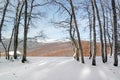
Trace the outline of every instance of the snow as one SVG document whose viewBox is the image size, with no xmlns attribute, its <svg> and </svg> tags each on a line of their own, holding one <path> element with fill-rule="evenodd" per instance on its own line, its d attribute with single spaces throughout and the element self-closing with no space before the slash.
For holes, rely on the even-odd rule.
<svg viewBox="0 0 120 80">
<path fill-rule="evenodd" d="M 85 64 L 83 64 L 72 59 L 74 58 L 70 57 L 28 57 L 28 62 L 23 64 L 23 63 L 20 62 L 20 60 L 15 60 L 14 62 L 8 61 L 3 58 L 0 58 L 0 80 L 120 80 L 120 66 L 116 67 L 113 66 L 113 58 L 109 58 L 108 62 L 104 64 L 101 60 L 101 57 L 97 57 L 96 60 L 97 60 L 97 64 L 96 66 L 92 66 L 91 64 L 91 60 L 90 60 L 87 58 L 85 58 Z"/>
<path fill-rule="evenodd" d="M 9 51 L 9 55 L 13 56 L 14 55 L 14 51 Z M 16 51 L 18 52 L 16 53 L 20 55 L 22 53 L 20 51 Z"/>
<path fill-rule="evenodd" d="M 14 51 L 9 51 L 9 55 L 12 56 L 14 55 Z M 19 51 L 17 51 L 17 54 L 19 55 L 23 54 Z M 4 55 L 6 53 L 4 52 L 0 53 Z"/>
<path fill-rule="evenodd" d="M 37 42 L 47 43 L 51 43 L 60 42 L 67 42 L 71 40 L 69 39 L 48 39 L 44 40 L 38 39 Z"/>
</svg>

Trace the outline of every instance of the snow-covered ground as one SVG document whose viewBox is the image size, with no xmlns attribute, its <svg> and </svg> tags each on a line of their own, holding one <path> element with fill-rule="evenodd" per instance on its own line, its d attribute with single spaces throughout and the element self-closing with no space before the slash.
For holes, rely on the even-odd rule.
<svg viewBox="0 0 120 80">
<path fill-rule="evenodd" d="M 69 39 L 48 39 L 44 40 L 38 39 L 37 42 L 47 43 L 51 43 L 60 42 L 67 42 L 71 40 Z"/>
<path fill-rule="evenodd" d="M 120 80 L 120 66 L 117 67 L 114 67 L 113 64 L 113 59 L 111 58 L 108 59 L 110 60 L 106 63 L 105 64 L 101 62 L 101 57 L 97 57 L 97 66 L 92 66 L 91 64 L 91 60 L 90 60 L 87 58 L 85 58 L 85 64 L 81 64 L 81 63 L 74 60 L 73 59 L 72 57 L 28 57 L 28 62 L 24 64 L 19 61 L 21 60 L 17 60 L 13 62 L 12 61 L 8 61 L 3 58 L 0 58 L 0 80 Z M 119 64 L 120 65 L 120 61 Z"/>
</svg>

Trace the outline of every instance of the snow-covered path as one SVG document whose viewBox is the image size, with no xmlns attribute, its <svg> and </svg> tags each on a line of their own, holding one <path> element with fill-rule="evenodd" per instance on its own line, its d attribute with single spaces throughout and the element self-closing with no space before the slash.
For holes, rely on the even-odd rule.
<svg viewBox="0 0 120 80">
<path fill-rule="evenodd" d="M 93 66 L 92 67 L 91 62 L 87 57 L 85 60 L 86 63 L 85 64 L 81 64 L 81 63 L 74 60 L 70 57 L 66 58 L 68 57 L 36 57 L 37 58 L 33 57 L 35 58 L 28 58 L 29 62 L 24 64 L 23 64 L 19 61 L 15 61 L 13 62 L 7 61 L 4 59 L 0 59 L 0 80 L 120 80 L 120 66 L 116 67 L 115 67 L 112 65 L 113 63 L 111 59 L 109 59 L 108 63 L 104 64 L 101 62 L 101 58 L 98 57 L 97 60 L 97 66 Z"/>
</svg>

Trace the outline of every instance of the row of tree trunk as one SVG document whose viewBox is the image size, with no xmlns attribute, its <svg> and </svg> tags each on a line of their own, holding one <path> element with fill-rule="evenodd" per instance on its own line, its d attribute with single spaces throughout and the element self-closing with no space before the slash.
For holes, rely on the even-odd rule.
<svg viewBox="0 0 120 80">
<path fill-rule="evenodd" d="M 95 19 L 97 16 L 99 26 L 100 36 L 100 49 L 103 63 L 107 62 L 107 53 L 108 55 L 107 50 L 107 46 L 106 31 L 107 33 L 106 28 L 106 23 L 105 18 L 106 20 L 104 8 L 102 0 L 100 0 L 100 2 L 102 10 L 103 24 L 104 25 L 102 25 L 100 17 L 100 15 L 97 5 L 96 0 L 91 0 L 93 17 L 93 33 L 94 37 L 93 35 L 94 40 L 93 38 L 94 42 L 94 46 L 96 46 L 96 39 L 95 37 L 96 33 L 95 26 L 96 20 Z M 118 50 L 117 41 L 118 43 L 117 39 L 118 41 L 117 34 L 118 36 L 117 29 L 117 18 L 116 9 L 115 5 L 116 7 L 115 0 L 111 0 L 111 3 L 113 15 L 113 28 L 112 26 L 113 30 L 113 33 L 112 31 L 113 35 L 113 44 L 112 46 L 110 41 L 110 47 L 113 47 L 114 61 L 114 66 L 118 66 L 118 59 L 117 54 Z M 95 65 L 96 65 L 95 59 L 96 53 L 96 47 L 94 47 L 93 56 L 93 60 L 92 64 Z M 96 12 L 96 17 L 95 15 Z M 104 40 L 104 44 L 103 42 Z"/>
<path fill-rule="evenodd" d="M 103 0 L 83 0 L 83 1 L 85 8 L 88 17 L 87 18 L 89 22 L 90 41 L 89 50 L 90 50 L 89 53 L 90 54 L 89 59 L 93 58 L 92 59 L 92 65 L 96 65 L 96 56 L 97 48 L 96 44 L 97 40 L 97 29 L 99 28 L 98 32 L 99 32 L 100 50 L 101 55 L 103 64 L 104 63 L 107 62 L 108 53 L 107 48 L 108 42 L 111 51 L 110 55 L 114 54 L 114 66 L 118 66 L 118 57 L 117 59 L 118 46 L 117 41 L 118 43 L 118 37 L 117 26 L 118 28 L 117 17 L 118 15 L 116 10 L 118 9 L 118 10 L 120 9 L 119 4 L 117 5 L 116 4 L 117 1 L 119 3 L 119 1 L 111 0 L 111 6 L 109 6 L 110 4 Z M 35 0 L 31 0 L 30 8 L 29 9 L 28 7 L 28 0 L 17 0 L 17 4 L 15 12 L 14 22 L 14 26 L 12 32 L 12 33 L 8 47 L 6 47 L 2 40 L 2 29 L 7 11 L 8 5 L 10 5 L 10 1 L 9 0 L 5 0 L 5 4 L 4 6 L 0 24 L 0 41 L 5 49 L 6 54 L 6 58 L 9 59 L 9 51 L 12 39 L 13 37 L 14 39 L 14 59 L 18 59 L 17 58 L 18 40 L 19 28 L 21 22 L 21 18 L 23 18 L 24 25 L 24 29 L 23 52 L 22 62 L 24 63 L 26 61 L 27 49 L 27 37 L 28 29 L 32 16 L 33 7 L 38 6 L 40 6 L 40 4 L 38 5 L 33 5 L 33 4 Z M 64 9 L 68 14 L 69 19 L 68 24 L 69 22 L 68 28 L 69 26 L 69 32 L 71 40 L 73 47 L 74 54 L 74 58 L 78 61 L 80 60 L 79 57 L 80 56 L 82 64 L 83 63 L 85 63 L 84 60 L 84 55 L 82 45 L 81 43 L 80 30 L 78 23 L 77 16 L 78 16 L 77 11 L 80 12 L 80 11 L 82 12 L 81 8 L 75 4 L 75 1 L 71 0 L 66 0 L 69 4 L 65 5 L 67 4 L 63 3 L 59 0 L 47 0 L 49 4 L 53 3 L 58 4 L 60 9 L 61 8 Z M 112 32 L 109 32 L 111 28 Z M 29 10 L 28 12 L 28 8 Z M 68 6 L 69 5 L 69 8 Z M 102 10 L 99 10 L 100 9 Z M 114 17 L 111 17 L 112 16 Z"/>
<path fill-rule="evenodd" d="M 109 44 L 110 51 L 110 55 L 111 57 L 113 52 L 114 56 L 114 66 L 116 66 L 118 65 L 118 61 L 117 54 L 118 50 L 117 39 L 118 41 L 117 34 L 118 36 L 117 27 L 117 19 L 116 6 L 118 5 L 114 4 L 117 2 L 115 0 L 111 0 L 111 4 L 106 1 L 102 0 L 83 0 L 83 3 L 82 3 L 85 9 L 88 16 L 89 26 L 90 35 L 89 48 L 89 55 L 90 53 L 89 59 L 93 58 L 92 59 L 92 65 L 96 65 L 96 59 L 97 45 L 96 47 L 97 39 L 97 32 L 99 32 L 100 50 L 101 55 L 103 64 L 104 63 L 107 62 L 108 56 L 108 42 Z M 77 6 L 73 0 L 67 0 L 67 1 L 69 4 L 70 5 L 68 9 L 68 3 L 67 5 L 58 0 L 54 0 L 53 2 L 61 6 L 58 8 L 61 8 L 67 12 L 69 17 L 69 22 L 68 20 L 69 26 L 68 24 L 69 30 L 69 32 L 73 48 L 74 54 L 75 55 L 73 55 L 76 60 L 79 61 L 79 56 L 81 56 L 81 62 L 84 63 L 85 63 L 84 60 L 83 49 L 81 43 L 80 33 L 79 26 L 77 22 L 77 11 L 79 12 L 83 10 L 78 6 L 77 8 Z M 113 31 L 111 32 L 110 33 L 110 28 Z M 109 6 L 110 4 L 111 6 L 111 7 Z M 78 9 L 79 7 L 80 11 Z M 61 23 L 62 22 L 58 23 L 61 24 Z M 64 20 L 63 22 L 65 22 Z M 82 17 L 82 14 L 81 15 Z M 114 17 L 111 17 L 112 16 Z"/>
<path fill-rule="evenodd" d="M 2 17 L 0 25 L 0 41 L 2 44 L 5 50 L 6 55 L 6 59 L 7 59 L 11 58 L 9 56 L 9 52 L 13 36 L 14 36 L 14 59 L 17 59 L 17 53 L 18 45 L 18 41 L 19 27 L 23 11 L 24 9 L 24 38 L 23 49 L 23 53 L 22 62 L 24 63 L 26 60 L 26 55 L 27 51 L 26 53 L 27 45 L 27 33 L 29 24 L 28 26 L 28 20 L 29 20 L 30 22 L 30 18 L 28 19 L 28 15 L 27 10 L 28 7 L 27 4 L 28 6 L 27 2 L 28 4 L 27 0 L 22 1 L 22 3 L 20 0 L 16 1 L 18 2 L 16 9 L 16 12 L 14 20 L 14 26 L 12 32 L 12 33 L 9 44 L 7 45 L 9 46 L 5 46 L 4 42 L 2 40 L 2 32 L 1 34 L 2 30 L 2 27 L 5 25 L 3 25 L 5 21 L 6 14 L 8 10 L 7 7 L 8 9 L 8 5 L 10 5 L 10 1 L 8 0 L 6 0 L 5 3 L 3 10 Z"/>
</svg>

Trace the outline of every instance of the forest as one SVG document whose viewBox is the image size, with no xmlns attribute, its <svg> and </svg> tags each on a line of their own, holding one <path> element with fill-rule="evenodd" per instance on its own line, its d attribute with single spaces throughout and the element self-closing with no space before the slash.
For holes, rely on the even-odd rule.
<svg viewBox="0 0 120 80">
<path fill-rule="evenodd" d="M 61 19 L 63 15 L 65 18 L 58 20 L 54 20 L 50 21 L 51 23 L 59 28 L 61 27 L 66 29 L 67 28 L 69 35 L 68 37 L 70 38 L 74 53 L 74 57 L 78 62 L 79 60 L 79 55 L 80 57 L 81 63 L 85 63 L 84 60 L 83 49 L 81 43 L 80 31 L 78 30 L 82 28 L 79 24 L 80 20 L 79 17 L 86 20 L 88 29 L 89 29 L 89 59 L 93 58 L 92 59 L 92 65 L 96 65 L 96 42 L 99 41 L 100 43 L 100 51 L 103 63 L 106 63 L 107 61 L 108 54 L 107 49 L 108 48 L 107 45 L 109 45 L 110 51 L 110 55 L 111 57 L 113 53 L 114 59 L 114 66 L 118 66 L 118 61 L 119 43 L 119 30 L 120 6 L 120 1 L 118 0 L 111 0 L 111 2 L 107 0 L 103 1 L 104 0 L 83 0 L 79 1 L 65 0 L 46 0 L 40 1 L 34 0 L 26 1 L 28 0 L 21 1 L 23 0 L 15 0 L 17 1 L 11 0 L 4 0 L 0 2 L 1 6 L 0 12 L 1 16 L 0 23 L 0 41 L 2 45 L 4 48 L 6 55 L 6 59 L 10 60 L 9 59 L 9 51 L 11 44 L 12 38 L 14 42 L 14 59 L 17 59 L 17 54 L 16 52 L 18 47 L 19 31 L 19 27 L 23 26 L 23 45 L 23 53 L 22 60 L 23 64 L 26 60 L 27 48 L 27 38 L 29 28 L 30 28 L 35 25 L 34 20 L 36 19 L 40 19 L 41 17 L 45 18 L 42 12 L 38 11 L 37 11 L 40 7 L 45 8 L 44 6 L 51 7 L 56 7 L 56 13 L 52 14 L 61 14 Z M 7 27 L 12 27 L 11 36 L 8 44 L 6 45 L 4 42 L 4 40 L 5 36 L 2 36 L 3 28 L 5 29 Z M 32 38 L 45 37 L 44 33 L 38 34 Z M 97 38 L 99 35 L 99 40 L 97 40 Z"/>
<path fill-rule="evenodd" d="M 120 0 L 0 0 L 0 48 L 0 63 L 0 79 L 5 80 L 61 80 L 115 80 L 120 80 L 119 73 L 120 75 L 119 69 L 120 41 Z M 53 27 L 59 30 L 64 30 L 68 34 L 65 38 L 69 39 L 71 45 L 68 47 L 72 47 L 73 56 L 71 57 L 61 56 L 63 57 L 46 57 L 34 56 L 36 57 L 27 56 L 29 51 L 28 46 L 28 42 L 32 46 L 37 47 L 38 43 L 29 42 L 29 40 L 41 40 L 48 39 L 49 36 L 42 30 L 46 26 L 51 27 L 51 32 Z M 89 49 L 89 53 L 88 51 L 89 56 L 85 56 L 83 44 L 82 44 L 84 40 L 82 36 L 86 36 L 87 38 Z M 17 50 L 21 42 L 22 44 L 22 54 Z M 42 22 L 43 20 L 47 23 L 43 27 Z M 39 30 L 39 34 L 36 34 L 35 28 Z M 100 56 L 96 56 L 98 51 L 99 51 Z M 58 32 L 54 34 L 59 34 Z M 99 43 L 101 45 L 96 45 Z M 47 50 L 47 47 L 44 49 Z M 57 45 L 56 47 L 55 49 L 57 49 Z M 99 46 L 100 50 L 98 48 Z M 57 44 L 60 45 L 62 44 Z M 11 56 L 12 53 L 12 58 Z"/>
</svg>

